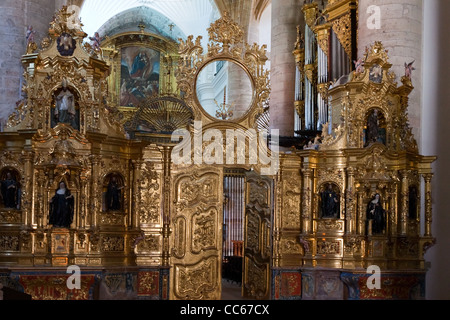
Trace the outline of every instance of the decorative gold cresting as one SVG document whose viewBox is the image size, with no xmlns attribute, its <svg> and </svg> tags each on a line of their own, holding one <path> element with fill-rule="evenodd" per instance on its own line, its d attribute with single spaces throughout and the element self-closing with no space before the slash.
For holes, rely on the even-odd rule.
<svg viewBox="0 0 450 320">
<path fill-rule="evenodd" d="M 231 121 L 240 123 L 246 127 L 255 127 L 257 119 L 265 110 L 270 91 L 269 82 L 269 71 L 264 67 L 267 60 L 266 51 L 266 45 L 259 46 L 255 43 L 252 45 L 247 44 L 243 38 L 243 29 L 230 18 L 229 14 L 226 11 L 222 17 L 212 24 L 208 30 L 209 40 L 207 44 L 207 54 L 203 53 L 203 47 L 201 43 L 202 37 L 197 37 L 194 42 L 193 36 L 189 36 L 186 41 L 180 39 L 180 45 L 179 49 L 180 59 L 177 72 L 177 81 L 179 89 L 184 92 L 184 100 L 194 108 L 195 119 L 204 121 L 208 123 L 217 120 L 206 113 L 197 100 L 195 91 L 196 85 L 196 80 L 199 74 L 204 67 L 211 62 L 222 60 L 231 62 L 244 70 L 250 80 L 253 91 L 251 104 L 247 112 L 243 116 Z"/>
</svg>

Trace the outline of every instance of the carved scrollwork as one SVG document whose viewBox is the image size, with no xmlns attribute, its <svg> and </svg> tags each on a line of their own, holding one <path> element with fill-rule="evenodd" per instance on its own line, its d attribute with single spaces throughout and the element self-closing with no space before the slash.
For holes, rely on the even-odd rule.
<svg viewBox="0 0 450 320">
<path fill-rule="evenodd" d="M 7 234 L 4 233 L 0 234 L 0 251 L 5 252 L 17 251 L 16 252 L 20 251 L 19 242 L 20 244 L 20 239 L 19 235 L 15 234 Z"/>
<path fill-rule="evenodd" d="M 248 260 L 247 266 L 247 270 L 245 270 L 248 279 L 244 285 L 246 290 L 251 296 L 256 297 L 262 298 L 262 297 L 266 296 L 267 286 L 267 265 L 263 265 L 259 266 L 253 261 Z"/>
<path fill-rule="evenodd" d="M 218 269 L 217 261 L 213 258 L 202 261 L 198 265 L 191 266 L 175 265 L 175 295 L 180 299 L 195 300 L 212 298 L 217 285 L 216 280 L 216 276 Z"/>
<path fill-rule="evenodd" d="M 337 240 L 318 240 L 317 243 L 317 254 L 323 254 L 327 255 L 330 254 L 337 255 L 342 254 L 341 245 L 341 241 Z"/>
<path fill-rule="evenodd" d="M 283 180 L 283 189 L 282 193 L 283 201 L 283 217 L 282 219 L 283 227 L 288 228 L 300 228 L 300 198 L 301 192 L 300 185 L 298 181 L 301 178 L 298 176 L 296 181 L 294 174 L 291 179 Z"/>
<path fill-rule="evenodd" d="M 125 240 L 123 236 L 102 236 L 101 239 L 101 251 L 104 252 L 120 252 L 124 251 L 125 245 Z"/>
</svg>

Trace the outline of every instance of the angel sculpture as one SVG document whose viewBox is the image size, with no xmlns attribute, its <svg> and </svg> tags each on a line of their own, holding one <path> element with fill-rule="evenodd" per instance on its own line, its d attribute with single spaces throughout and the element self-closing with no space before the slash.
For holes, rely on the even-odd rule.
<svg viewBox="0 0 450 320">
<path fill-rule="evenodd" d="M 364 62 L 361 58 L 357 60 L 354 60 L 353 62 L 355 65 L 355 71 L 356 73 L 360 73 L 364 72 Z"/>
<path fill-rule="evenodd" d="M 101 39 L 98 32 L 95 32 L 94 37 L 89 37 L 89 41 L 90 39 L 92 42 L 92 48 L 95 50 L 93 51 L 98 51 L 100 50 L 101 40 Z"/>
<path fill-rule="evenodd" d="M 412 71 L 416 70 L 412 65 L 414 64 L 415 60 L 413 61 L 412 62 L 408 64 L 405 61 L 405 77 L 407 77 L 410 81 L 412 77 Z"/>
<path fill-rule="evenodd" d="M 28 26 L 28 28 L 26 34 L 27 45 L 28 45 L 33 42 L 34 42 L 34 36 L 36 32 L 33 30 L 33 26 Z"/>
</svg>

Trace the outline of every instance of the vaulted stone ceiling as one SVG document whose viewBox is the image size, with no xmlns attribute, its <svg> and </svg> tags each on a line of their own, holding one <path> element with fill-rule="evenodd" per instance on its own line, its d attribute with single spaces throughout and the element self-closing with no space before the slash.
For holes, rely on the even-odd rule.
<svg viewBox="0 0 450 320">
<path fill-rule="evenodd" d="M 215 3 L 213 0 L 130 0 L 126 1 L 120 0 L 88 0 L 78 1 L 82 3 L 80 15 L 84 26 L 84 31 L 91 34 L 100 29 L 107 21 L 120 13 L 133 8 L 144 7 L 150 8 L 160 13 L 165 16 L 177 26 L 186 36 L 191 34 L 195 36 L 202 35 L 205 39 L 206 31 L 211 22 L 219 18 L 219 12 Z M 138 25 L 140 21 L 136 21 L 136 26 Z"/>
<path fill-rule="evenodd" d="M 85 25 L 84 29 L 88 34 L 92 34 L 99 29 L 106 21 L 125 10 L 141 6 L 145 6 L 153 9 L 159 12 L 175 23 L 186 35 L 201 35 L 205 38 L 206 34 L 206 30 L 212 22 L 218 18 L 224 11 L 228 11 L 233 19 L 240 25 L 244 27 L 244 31 L 247 33 L 249 24 L 251 19 L 259 20 L 263 12 L 272 0 L 129 0 L 125 1 L 121 0 L 68 0 L 67 4 L 72 4 L 82 7 L 81 14 L 82 20 Z M 55 0 L 58 2 L 66 2 L 63 0 Z"/>
</svg>

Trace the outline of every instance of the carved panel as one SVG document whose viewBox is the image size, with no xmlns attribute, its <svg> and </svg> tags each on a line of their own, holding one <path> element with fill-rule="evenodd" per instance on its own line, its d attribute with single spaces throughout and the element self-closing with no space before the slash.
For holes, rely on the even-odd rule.
<svg viewBox="0 0 450 320">
<path fill-rule="evenodd" d="M 186 252 L 186 221 L 184 217 L 177 217 L 174 226 L 174 248 L 173 252 L 176 258 L 183 258 Z"/>
<path fill-rule="evenodd" d="M 269 191 L 267 183 L 263 181 L 261 181 L 254 179 L 249 179 L 248 188 L 248 203 L 256 204 L 257 202 L 260 206 L 264 206 L 269 204 Z"/>
<path fill-rule="evenodd" d="M 67 286 L 67 282 L 69 275 L 40 275 L 20 275 L 20 283 L 24 289 L 24 292 L 31 295 L 33 300 L 88 300 L 92 299 L 92 287 L 95 282 L 95 275 L 81 275 L 80 284 L 80 290 L 70 290 Z"/>
<path fill-rule="evenodd" d="M 124 237 L 120 236 L 103 236 L 102 239 L 101 244 L 101 248 L 102 252 L 119 252 L 124 251 L 125 245 L 125 241 Z"/>
<path fill-rule="evenodd" d="M 219 198 L 218 187 L 218 182 L 216 174 L 206 174 L 201 176 L 196 174 L 181 179 L 178 185 L 177 192 L 177 205 L 178 211 L 180 211 L 187 207 L 192 207 L 201 203 L 217 202 Z"/>
<path fill-rule="evenodd" d="M 300 186 L 300 177 L 292 175 L 292 176 L 282 182 L 283 184 L 283 188 L 282 195 L 283 199 L 282 222 L 282 227 L 287 228 L 300 229 L 300 197 L 301 193 Z"/>
<path fill-rule="evenodd" d="M 171 241 L 173 245 L 172 256 L 172 262 L 174 266 L 171 270 L 171 299 L 216 299 L 220 298 L 221 278 L 221 267 L 220 263 L 222 230 L 222 173 L 216 169 L 190 170 L 181 173 L 172 181 L 174 202 L 172 215 L 173 215 L 172 225 L 174 230 Z"/>
<path fill-rule="evenodd" d="M 271 245 L 271 196 L 272 188 L 270 178 L 260 176 L 253 172 L 246 173 L 246 206 L 244 224 L 244 262 L 243 291 L 244 297 L 258 299 L 269 298 L 270 277 L 269 273 L 270 267 Z"/>
<path fill-rule="evenodd" d="M 259 215 L 252 208 L 247 208 L 247 216 L 246 227 L 247 231 L 245 247 L 253 252 L 258 252 L 260 248 L 260 230 L 261 220 Z"/>
<path fill-rule="evenodd" d="M 138 295 L 141 296 L 155 296 L 159 295 L 159 272 L 149 271 L 142 271 L 138 273 L 138 278 L 137 282 L 138 288 Z"/>
<path fill-rule="evenodd" d="M 316 250 L 317 255 L 338 255 L 342 254 L 342 241 L 338 240 L 332 240 L 318 239 L 317 242 L 317 252 Z"/>
<path fill-rule="evenodd" d="M 245 289 L 248 293 L 248 295 L 257 299 L 262 299 L 267 296 L 268 292 L 268 285 L 267 280 L 269 277 L 269 271 L 268 266 L 264 264 L 258 265 L 253 261 L 247 257 L 245 257 L 245 277 L 247 281 L 244 282 Z"/>
<path fill-rule="evenodd" d="M 344 230 L 345 224 L 343 220 L 325 219 L 321 220 L 316 220 L 317 226 L 317 232 L 322 233 L 329 233 L 344 232 Z"/>
<path fill-rule="evenodd" d="M 161 250 L 161 236 L 152 234 L 150 235 L 146 235 L 143 240 L 138 243 L 137 248 L 139 253 L 147 252 L 160 252 Z"/>
<path fill-rule="evenodd" d="M 203 250 L 212 249 L 217 249 L 217 245 L 216 241 L 217 235 L 217 231 L 216 231 L 218 224 L 217 215 L 218 217 L 217 210 L 213 207 L 203 212 L 199 211 L 192 216 L 192 225 L 191 223 L 192 230 L 191 232 L 192 236 L 192 240 L 191 244 L 193 253 L 199 253 Z"/>
<path fill-rule="evenodd" d="M 124 225 L 125 221 L 125 217 L 123 213 L 115 212 L 109 212 L 105 213 L 101 213 L 100 216 L 100 223 L 103 225 L 117 226 L 121 226 Z"/>
<path fill-rule="evenodd" d="M 218 287 L 218 279 L 217 275 L 219 271 L 218 264 L 218 260 L 214 257 L 201 261 L 197 264 L 188 266 L 174 264 L 174 272 L 175 294 L 178 299 L 194 300 L 205 299 L 213 299 L 216 295 L 216 290 Z"/>
<path fill-rule="evenodd" d="M 304 254 L 304 251 L 298 240 L 295 238 L 288 237 L 290 238 L 287 238 L 281 239 L 281 253 L 284 254 Z"/>
<path fill-rule="evenodd" d="M 161 181 L 161 175 L 155 168 L 155 164 L 146 161 L 141 167 L 141 176 L 139 180 L 139 219 L 141 225 L 150 224 L 159 224 L 161 217 L 161 193 L 160 189 Z"/>
<path fill-rule="evenodd" d="M 19 235 L 11 234 L 0 234 L 0 252 L 16 251 L 20 251 L 19 242 Z"/>
<path fill-rule="evenodd" d="M 0 225 L 1 223 L 14 224 L 21 223 L 22 216 L 22 212 L 17 210 L 1 210 L 0 213 Z"/>
</svg>

